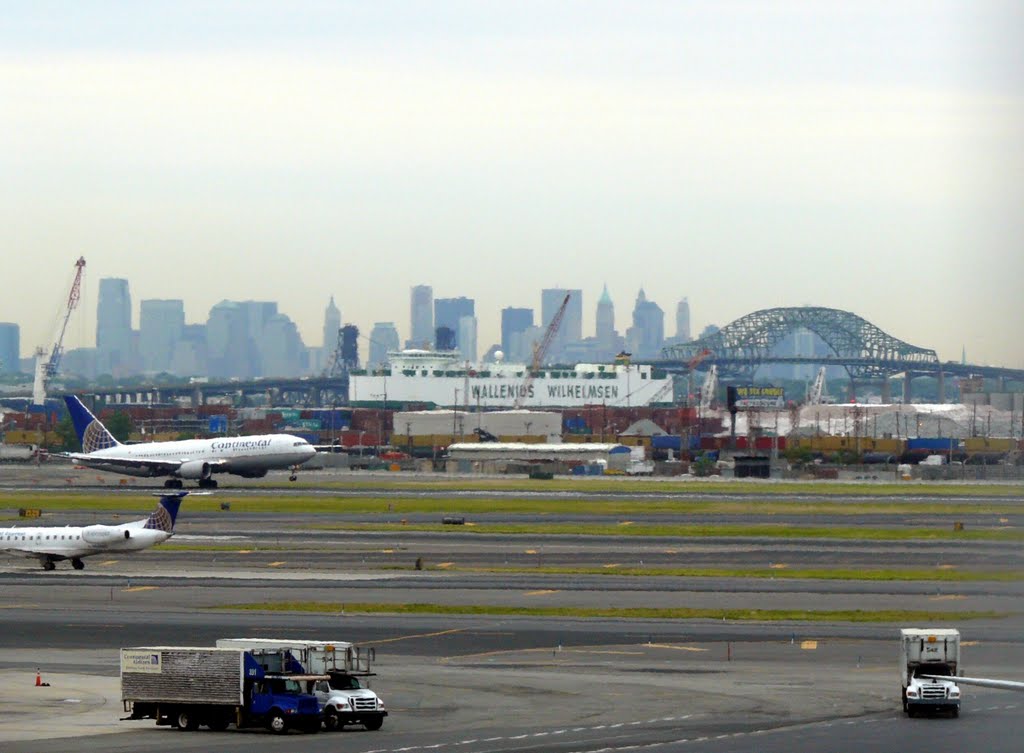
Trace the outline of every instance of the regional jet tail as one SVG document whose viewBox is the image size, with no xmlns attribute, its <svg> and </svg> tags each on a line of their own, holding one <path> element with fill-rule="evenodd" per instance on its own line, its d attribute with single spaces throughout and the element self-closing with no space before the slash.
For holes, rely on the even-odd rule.
<svg viewBox="0 0 1024 753">
<path fill-rule="evenodd" d="M 188 491 L 177 491 L 154 495 L 160 497 L 157 507 L 149 517 L 115 526 L 95 525 L 80 527 L 17 527 L 0 529 L 0 551 L 18 552 L 28 557 L 38 558 L 45 570 L 54 570 L 56 561 L 70 560 L 75 570 L 84 569 L 83 557 L 103 553 L 126 553 L 139 551 L 164 541 L 171 537 L 181 501 Z"/>
<path fill-rule="evenodd" d="M 65 400 L 82 447 L 83 453 L 65 453 L 61 455 L 90 468 L 133 476 L 150 477 L 169 477 L 164 484 L 167 488 L 182 488 L 182 479 L 196 479 L 200 488 L 215 488 L 218 482 L 211 476 L 216 473 L 229 473 L 249 478 L 265 476 L 269 469 L 295 469 L 316 454 L 315 448 L 302 438 L 287 434 L 280 434 L 148 443 L 132 445 L 120 444 L 76 396 L 65 396 Z"/>
</svg>

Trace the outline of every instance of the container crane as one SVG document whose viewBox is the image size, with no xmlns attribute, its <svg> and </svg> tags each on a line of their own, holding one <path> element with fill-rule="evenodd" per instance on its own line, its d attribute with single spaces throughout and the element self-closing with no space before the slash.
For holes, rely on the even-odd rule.
<svg viewBox="0 0 1024 753">
<path fill-rule="evenodd" d="M 71 314 L 78 304 L 81 296 L 81 283 L 86 263 L 84 257 L 80 257 L 75 264 L 76 270 L 74 278 L 57 334 L 48 359 L 46 350 L 41 347 L 37 348 L 35 354 L 36 358 L 32 401 L 33 405 L 44 405 L 46 396 L 46 390 L 50 381 L 57 373 L 63 352 L 63 340 Z"/>
<path fill-rule="evenodd" d="M 821 367 L 818 372 L 810 391 L 807 402 L 808 405 L 818 405 L 822 403 L 825 383 L 826 371 L 826 367 Z"/>
<path fill-rule="evenodd" d="M 571 294 L 566 294 L 564 299 L 548 326 L 539 344 L 534 347 L 533 355 L 529 371 L 520 388 L 514 404 L 514 409 L 520 409 L 529 395 L 529 389 L 533 382 L 562 322 Z"/>
</svg>

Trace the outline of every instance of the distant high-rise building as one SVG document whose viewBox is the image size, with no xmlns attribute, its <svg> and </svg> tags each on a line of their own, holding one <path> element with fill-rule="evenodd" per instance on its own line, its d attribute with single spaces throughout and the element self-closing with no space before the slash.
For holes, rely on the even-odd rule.
<svg viewBox="0 0 1024 753">
<path fill-rule="evenodd" d="M 477 359 L 478 346 L 477 343 L 477 320 L 475 316 L 463 316 L 458 320 L 457 339 L 457 348 L 462 358 L 467 361 L 475 363 Z"/>
<path fill-rule="evenodd" d="M 691 338 L 690 319 L 690 310 L 688 300 L 685 296 L 677 305 L 676 314 L 676 342 L 681 343 L 690 342 Z"/>
<path fill-rule="evenodd" d="M 533 309 L 508 307 L 501 310 L 501 348 L 506 358 L 510 360 L 514 359 L 513 352 L 513 336 L 533 326 L 534 322 Z"/>
<path fill-rule="evenodd" d="M 627 345 L 635 358 L 654 358 L 659 356 L 664 343 L 664 312 L 657 304 L 652 301 L 647 300 L 644 290 L 640 288 L 633 311 L 633 326 L 627 331 Z"/>
<path fill-rule="evenodd" d="M 332 295 L 329 303 L 325 310 L 322 343 L 314 369 L 319 372 L 326 368 L 337 346 L 339 332 L 341 325 L 341 313 L 335 304 L 334 298 Z"/>
<path fill-rule="evenodd" d="M 439 351 L 452 351 L 456 349 L 456 335 L 455 331 L 448 327 L 444 326 L 438 326 L 435 331 L 434 348 Z"/>
<path fill-rule="evenodd" d="M 0 323 L 0 373 L 20 373 L 20 329 L 17 323 Z"/>
<path fill-rule="evenodd" d="M 542 290 L 541 301 L 541 329 L 545 332 L 564 301 L 566 294 L 570 296 L 561 324 L 551 343 L 545 361 L 549 363 L 555 362 L 562 358 L 566 343 L 575 343 L 582 340 L 582 314 L 583 298 L 581 289 L 568 289 L 555 288 Z"/>
<path fill-rule="evenodd" d="M 216 377 L 229 377 L 249 378 L 264 375 L 262 360 L 262 348 L 266 327 L 277 314 L 277 302 L 253 301 L 236 302 L 224 300 L 211 308 L 206 331 L 207 356 L 210 375 Z"/>
<path fill-rule="evenodd" d="M 205 324 L 185 324 L 181 338 L 175 345 L 171 359 L 170 372 L 180 376 L 198 376 L 208 374 L 207 361 L 207 340 Z"/>
<path fill-rule="evenodd" d="M 132 373 L 134 369 L 132 322 L 132 311 L 128 280 L 120 278 L 104 278 L 100 280 L 97 313 L 96 341 L 97 349 L 97 367 L 101 373 L 111 373 L 119 376 Z"/>
<path fill-rule="evenodd" d="M 139 352 L 141 357 L 143 370 L 149 372 L 160 372 L 169 371 L 176 343 L 182 338 L 185 324 L 184 303 L 179 299 L 147 299 L 140 302 Z"/>
<path fill-rule="evenodd" d="M 449 329 L 455 334 L 456 346 L 458 345 L 458 328 L 460 319 L 467 316 L 471 317 L 475 316 L 475 300 L 465 297 L 455 298 L 438 298 L 434 300 L 434 322 L 435 328 L 445 327 Z"/>
<path fill-rule="evenodd" d="M 260 345 L 262 368 L 262 375 L 274 377 L 295 377 L 304 372 L 305 348 L 295 323 L 286 315 L 278 313 L 270 317 L 265 323 Z"/>
<path fill-rule="evenodd" d="M 596 327 L 595 336 L 598 343 L 601 347 L 613 348 L 616 337 L 614 322 L 614 305 L 611 299 L 606 284 L 596 307 Z"/>
<path fill-rule="evenodd" d="M 399 350 L 400 346 L 399 334 L 393 322 L 377 322 L 371 330 L 367 364 L 367 368 L 372 369 L 386 365 L 389 359 L 387 353 Z"/>
<path fill-rule="evenodd" d="M 432 287 L 428 285 L 418 285 L 411 288 L 410 303 L 410 336 L 408 346 L 414 348 L 429 348 L 434 339 L 434 308 Z"/>
</svg>

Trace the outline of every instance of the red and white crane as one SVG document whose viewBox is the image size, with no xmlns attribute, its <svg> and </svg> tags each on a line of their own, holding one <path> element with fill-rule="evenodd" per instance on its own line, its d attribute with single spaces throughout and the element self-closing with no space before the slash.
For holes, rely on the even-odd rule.
<svg viewBox="0 0 1024 753">
<path fill-rule="evenodd" d="M 81 294 L 81 282 L 86 262 L 84 257 L 80 257 L 75 264 L 76 270 L 75 275 L 55 340 L 54 344 L 47 359 L 47 351 L 42 347 L 37 348 L 35 354 L 36 359 L 32 403 L 36 405 L 44 405 L 46 396 L 46 390 L 50 380 L 57 373 L 63 352 L 63 340 L 72 311 L 77 307 Z"/>
<path fill-rule="evenodd" d="M 514 404 L 515 409 L 521 408 L 529 395 L 530 388 L 542 364 L 543 360 L 555 337 L 563 319 L 571 294 L 567 294 L 548 326 L 539 344 L 535 345 L 529 371 L 520 388 Z"/>
</svg>

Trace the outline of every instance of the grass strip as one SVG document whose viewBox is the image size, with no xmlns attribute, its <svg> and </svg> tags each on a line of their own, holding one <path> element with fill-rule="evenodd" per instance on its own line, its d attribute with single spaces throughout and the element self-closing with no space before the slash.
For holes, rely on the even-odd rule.
<svg viewBox="0 0 1024 753">
<path fill-rule="evenodd" d="M 349 603 L 309 602 L 269 602 L 247 603 L 209 607 L 218 610 L 285 612 L 398 614 L 526 616 L 560 618 L 659 619 L 703 619 L 770 622 L 781 621 L 816 622 L 932 623 L 984 619 L 999 619 L 1007 617 L 1008 613 L 985 611 L 877 610 L 786 610 L 694 608 L 594 608 L 572 607 L 527 607 L 488 605 L 450 605 L 419 603 L 396 604 L 355 602 Z"/>
<path fill-rule="evenodd" d="M 631 499 L 577 499 L 530 497 L 518 498 L 498 497 L 488 498 L 447 496 L 406 498 L 386 497 L 345 497 L 342 491 L 336 496 L 250 496 L 239 498 L 224 490 L 211 497 L 185 497 L 182 512 L 212 512 L 227 516 L 234 513 L 326 514 L 383 514 L 404 515 L 427 514 L 516 514 L 642 517 L 651 514 L 761 515 L 837 515 L 846 516 L 869 515 L 903 517 L 929 515 L 990 515 L 997 516 L 1018 515 L 1024 512 L 1024 499 L 1019 503 L 1004 502 L 964 505 L 954 500 L 947 502 L 850 502 L 845 500 L 804 502 L 773 498 L 734 500 L 702 500 L 651 498 Z M 34 506 L 46 513 L 57 511 L 113 511 L 147 513 L 153 509 L 156 500 L 151 496 L 128 494 L 69 494 L 39 497 L 26 500 L 26 494 L 0 494 L 0 510 Z M 219 510 L 222 502 L 230 502 L 231 511 Z"/>
<path fill-rule="evenodd" d="M 448 526 L 438 523 L 375 523 L 327 524 L 310 526 L 318 530 L 377 532 L 391 533 L 405 531 L 444 533 L 451 535 L 574 535 L 630 537 L 712 538 L 765 538 L 897 541 L 908 540 L 1017 541 L 1024 541 L 1024 530 L 1008 529 L 974 529 L 957 531 L 943 528 L 891 528 L 796 526 L 780 524 L 636 524 L 626 525 L 576 523 L 529 524 L 481 523 L 469 526 Z"/>
</svg>

